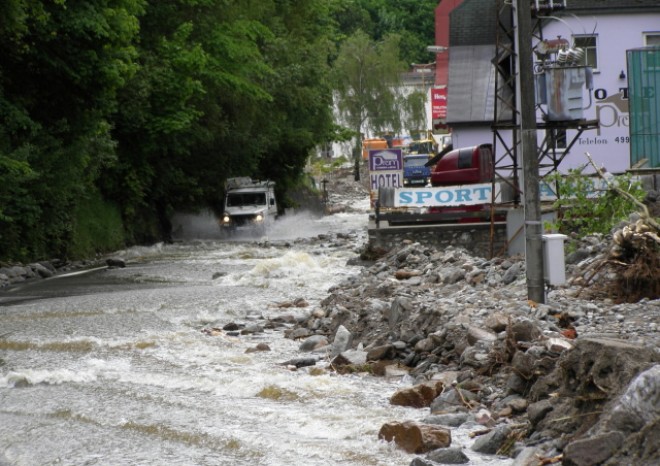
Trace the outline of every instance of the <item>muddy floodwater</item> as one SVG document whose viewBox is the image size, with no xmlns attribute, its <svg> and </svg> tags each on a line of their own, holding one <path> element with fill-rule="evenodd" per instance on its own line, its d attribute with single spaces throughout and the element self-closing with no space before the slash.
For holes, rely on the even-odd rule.
<svg viewBox="0 0 660 466">
<path fill-rule="evenodd" d="M 212 335 L 203 330 L 235 322 L 248 325 L 281 315 L 309 312 L 327 293 L 327 289 L 360 269 L 347 263 L 365 238 L 366 212 L 323 217 L 295 216 L 279 224 L 270 237 L 231 242 L 203 232 L 206 224 L 203 218 L 174 244 L 135 248 L 117 253 L 127 261 L 127 268 L 103 268 L 0 289 L 0 465 L 306 465 L 408 465 L 415 458 L 378 439 L 378 431 L 385 421 L 420 419 L 426 412 L 388 405 L 393 391 L 410 384 L 410 380 L 377 378 L 366 375 L 339 376 L 330 371 L 290 370 L 280 364 L 288 359 L 305 356 L 298 351 L 299 342 L 283 338 L 281 330 L 235 336 L 222 332 Z M 511 464 L 510 460 L 477 455 L 465 448 L 472 464 Z M 469 446 L 468 430 L 452 430 L 453 446 Z M 331 236 L 338 231 L 348 233 L 350 241 L 318 240 L 318 234 Z M 281 305 L 303 297 L 309 307 L 284 309 Z M 271 351 L 245 352 L 260 343 L 267 343 Z"/>
</svg>

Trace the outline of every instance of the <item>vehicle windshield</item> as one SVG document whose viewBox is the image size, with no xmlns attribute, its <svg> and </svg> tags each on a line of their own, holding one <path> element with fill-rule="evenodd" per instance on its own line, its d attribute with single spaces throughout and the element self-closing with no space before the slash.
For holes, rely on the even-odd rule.
<svg viewBox="0 0 660 466">
<path fill-rule="evenodd" d="M 428 154 L 433 153 L 433 141 L 414 141 L 416 142 L 411 142 L 408 146 L 409 153 Z"/>
<path fill-rule="evenodd" d="M 227 197 L 227 206 L 232 207 L 248 205 L 266 205 L 266 198 L 265 193 L 230 193 Z"/>
<path fill-rule="evenodd" d="M 409 167 L 416 167 L 423 166 L 428 162 L 429 158 L 425 156 L 421 156 L 423 157 L 405 157 L 404 160 L 404 166 Z"/>
</svg>

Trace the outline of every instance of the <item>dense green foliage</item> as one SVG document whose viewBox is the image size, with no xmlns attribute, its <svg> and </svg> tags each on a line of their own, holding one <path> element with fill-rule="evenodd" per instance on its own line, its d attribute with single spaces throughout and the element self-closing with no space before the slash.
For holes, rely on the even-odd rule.
<svg viewBox="0 0 660 466">
<path fill-rule="evenodd" d="M 170 215 L 176 210 L 220 207 L 225 179 L 234 175 L 274 179 L 281 194 L 299 181 L 312 148 L 347 134 L 332 121 L 332 69 L 342 43 L 360 30 L 367 31 L 370 40 L 386 44 L 390 33 L 397 30 L 401 47 L 391 50 L 405 61 L 425 61 L 425 45 L 432 42 L 434 1 L 352 0 L 90 0 L 6 0 L 0 3 L 0 260 L 33 260 L 53 257 L 78 258 L 124 245 L 168 239 Z"/>
<path fill-rule="evenodd" d="M 341 31 L 346 35 L 338 50 L 338 56 L 333 66 L 333 75 L 339 112 L 343 120 L 356 137 L 353 155 L 357 164 L 360 157 L 362 136 L 372 137 L 384 133 L 400 134 L 413 132 L 429 126 L 425 123 L 426 116 L 424 105 L 426 98 L 425 92 L 416 91 L 408 94 L 401 92 L 401 74 L 409 69 L 411 63 L 428 63 L 432 56 L 425 48 L 434 43 L 434 10 L 439 2 L 426 0 L 422 1 L 358 0 L 351 2 L 345 2 L 336 15 Z"/>
<path fill-rule="evenodd" d="M 548 176 L 545 180 L 555 186 L 558 197 L 553 206 L 559 213 L 557 220 L 546 225 L 549 229 L 563 233 L 575 233 L 580 237 L 593 233 L 609 234 L 613 227 L 637 210 L 637 206 L 631 201 L 607 186 L 601 179 L 581 174 L 581 170 L 569 170 L 568 174 L 564 175 L 557 173 Z M 640 201 L 644 199 L 645 193 L 639 182 L 632 180 L 628 174 L 610 178 L 610 183 L 620 189 L 629 193 Z"/>
<path fill-rule="evenodd" d="M 349 0 L 339 3 L 335 16 L 339 25 L 340 32 L 347 36 L 352 35 L 358 31 L 363 31 L 375 42 L 381 42 L 387 35 L 396 34 L 400 37 L 400 59 L 407 64 L 418 63 L 428 63 L 434 59 L 433 55 L 426 50 L 427 46 L 435 44 L 434 12 L 439 3 L 439 0 Z"/>
<path fill-rule="evenodd" d="M 372 131 L 390 129 L 399 135 L 402 125 L 400 118 L 401 97 L 397 91 L 400 87 L 400 74 L 405 68 L 398 55 L 399 35 L 389 35 L 379 42 L 374 42 L 360 30 L 345 40 L 340 48 L 334 69 L 338 107 L 340 113 L 356 135 L 360 135 L 367 120 Z M 361 144 L 359 137 L 354 153 L 355 158 L 359 157 Z"/>
<path fill-rule="evenodd" d="M 138 16 L 142 10 L 142 2 L 135 0 L 93 1 L 85 2 L 10 0 L 0 7 L 0 167 L 0 257 L 14 259 L 38 258 L 53 255 L 66 256 L 71 243 L 77 203 L 96 192 L 96 180 L 103 169 L 114 161 L 116 144 L 112 137 L 109 116 L 116 108 L 117 92 L 135 70 L 136 51 L 134 46 L 139 30 Z"/>
</svg>

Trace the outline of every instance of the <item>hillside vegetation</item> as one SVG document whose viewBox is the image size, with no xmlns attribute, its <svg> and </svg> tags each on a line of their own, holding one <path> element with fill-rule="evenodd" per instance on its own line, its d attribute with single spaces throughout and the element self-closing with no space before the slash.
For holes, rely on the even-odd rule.
<svg viewBox="0 0 660 466">
<path fill-rule="evenodd" d="M 0 3 L 0 261 L 29 261 L 55 257 L 78 258 L 127 245 L 167 239 L 171 214 L 176 210 L 219 209 L 225 179 L 236 175 L 275 179 L 281 194 L 298 182 L 310 153 L 316 146 L 337 139 L 344 130 L 333 121 L 331 70 L 341 44 L 354 34 L 366 32 L 371 41 L 379 41 L 390 32 L 400 32 L 400 56 L 403 63 L 424 60 L 426 44 L 433 39 L 433 10 L 438 1 L 350 0 L 177 0 L 165 2 L 152 0 L 95 0 L 86 2 L 9 0 Z"/>
</svg>

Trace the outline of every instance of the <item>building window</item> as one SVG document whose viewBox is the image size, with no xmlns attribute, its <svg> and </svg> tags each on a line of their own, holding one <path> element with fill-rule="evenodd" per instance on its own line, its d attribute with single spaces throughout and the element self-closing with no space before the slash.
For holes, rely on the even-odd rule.
<svg viewBox="0 0 660 466">
<path fill-rule="evenodd" d="M 644 45 L 647 46 L 660 46 L 660 32 L 648 32 L 644 33 Z"/>
<path fill-rule="evenodd" d="M 566 129 L 550 129 L 546 131 L 550 132 L 548 136 L 549 142 L 548 144 L 551 149 L 560 150 L 565 150 L 567 146 Z"/>
<path fill-rule="evenodd" d="M 584 50 L 584 56 L 580 64 L 591 67 L 594 71 L 598 69 L 597 40 L 597 35 L 580 35 L 578 36 L 573 36 L 574 46 Z"/>
<path fill-rule="evenodd" d="M 656 52 L 650 52 L 652 53 L 645 54 L 643 59 L 646 67 L 649 71 L 654 70 L 652 71 L 656 72 L 660 70 L 660 62 L 658 62 L 659 54 Z M 644 44 L 646 46 L 651 46 L 660 47 L 660 32 L 643 32 Z"/>
</svg>

